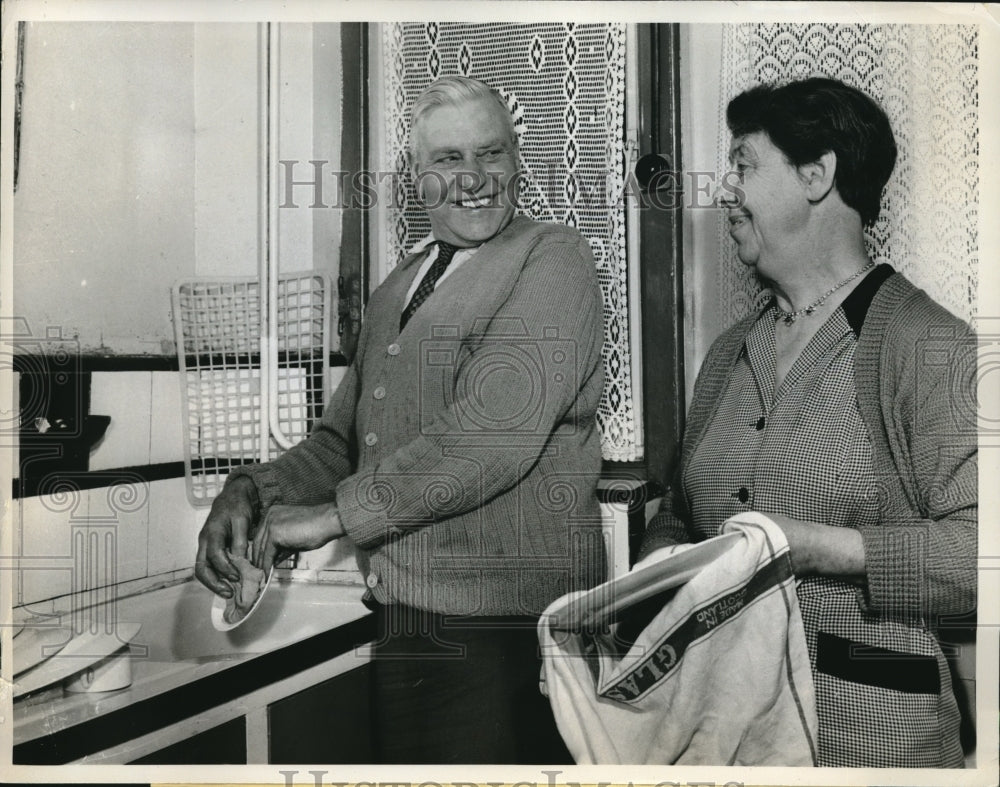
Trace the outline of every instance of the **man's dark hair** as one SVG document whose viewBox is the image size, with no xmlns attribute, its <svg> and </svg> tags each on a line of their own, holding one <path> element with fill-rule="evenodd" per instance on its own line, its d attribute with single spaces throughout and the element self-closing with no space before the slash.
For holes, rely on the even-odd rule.
<svg viewBox="0 0 1000 787">
<path fill-rule="evenodd" d="M 879 214 L 881 194 L 895 164 L 897 150 L 889 120 L 881 106 L 863 92 L 836 80 L 825 78 L 810 78 L 781 86 L 762 85 L 749 89 L 731 100 L 727 108 L 727 123 L 734 138 L 763 131 L 793 165 L 798 166 L 813 162 L 830 150 L 837 156 L 835 185 L 842 200 L 859 213 L 864 226 L 874 223 Z"/>
</svg>

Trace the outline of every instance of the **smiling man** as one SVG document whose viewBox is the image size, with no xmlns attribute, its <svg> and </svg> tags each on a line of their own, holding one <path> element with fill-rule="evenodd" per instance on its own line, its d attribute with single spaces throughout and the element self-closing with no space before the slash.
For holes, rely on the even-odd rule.
<svg viewBox="0 0 1000 787">
<path fill-rule="evenodd" d="M 590 248 L 578 231 L 514 216 L 519 156 L 512 120 L 503 99 L 486 84 L 464 77 L 445 77 L 420 94 L 412 109 L 410 167 L 433 229 L 370 297 L 355 359 L 312 435 L 273 462 L 239 469 L 227 480 L 200 535 L 196 576 L 213 591 L 227 597 L 239 574 L 226 552 L 243 555 L 251 541 L 253 562 L 266 571 L 280 557 L 346 536 L 355 543 L 380 634 L 374 648 L 372 710 L 379 761 L 405 763 L 569 763 L 546 700 L 538 691 L 537 617 L 557 596 L 602 582 L 606 563 L 595 487 L 602 460 L 595 412 L 602 393 L 602 301 Z"/>
<path fill-rule="evenodd" d="M 476 247 L 494 237 L 510 223 L 514 212 L 513 195 L 519 163 L 516 137 L 511 117 L 500 97 L 472 99 L 453 105 L 449 86 L 464 83 L 445 81 L 425 93 L 415 105 L 413 112 L 412 144 L 409 156 L 410 165 L 433 228 L 433 238 L 463 248 Z"/>
</svg>

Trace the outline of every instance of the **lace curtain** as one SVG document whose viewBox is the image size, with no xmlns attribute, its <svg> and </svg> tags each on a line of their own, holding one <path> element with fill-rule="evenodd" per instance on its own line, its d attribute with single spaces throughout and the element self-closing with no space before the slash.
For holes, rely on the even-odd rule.
<svg viewBox="0 0 1000 787">
<path fill-rule="evenodd" d="M 751 85 L 822 75 L 837 78 L 863 90 L 881 103 L 890 119 L 899 149 L 897 164 L 883 195 L 881 215 L 866 237 L 873 260 L 890 263 L 947 308 L 969 322 L 976 314 L 978 254 L 978 29 L 972 25 L 754 24 L 725 25 L 722 37 L 722 83 L 718 121 L 718 171 L 725 171 L 729 137 L 724 118 L 725 106 L 731 98 Z M 723 319 L 720 329 L 752 311 L 760 294 L 756 280 L 737 258 L 722 214 L 718 215 L 719 285 Z"/>
<path fill-rule="evenodd" d="M 632 395 L 637 386 L 630 347 L 625 209 L 622 198 L 627 165 L 625 145 L 625 26 L 621 24 L 474 24 L 429 22 L 385 24 L 382 28 L 382 159 L 397 175 L 379 239 L 382 273 L 387 273 L 431 227 L 416 200 L 405 162 L 410 108 L 417 95 L 436 78 L 450 74 L 466 75 L 488 82 L 502 93 L 512 112 L 528 177 L 521 179 L 520 212 L 535 219 L 560 222 L 579 229 L 591 244 L 604 297 L 606 386 L 598 414 L 605 459 L 629 461 L 641 458 L 641 429 Z"/>
</svg>

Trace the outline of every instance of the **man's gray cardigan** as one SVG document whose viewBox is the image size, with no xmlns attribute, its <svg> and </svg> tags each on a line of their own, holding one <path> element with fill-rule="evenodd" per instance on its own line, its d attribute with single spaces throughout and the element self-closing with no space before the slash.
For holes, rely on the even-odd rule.
<svg viewBox="0 0 1000 787">
<path fill-rule="evenodd" d="M 273 462 L 236 471 L 252 477 L 260 495 L 262 516 L 271 504 L 314 504 L 335 500 L 346 532 L 359 548 L 359 563 L 375 598 L 439 612 L 488 615 L 538 614 L 560 594 L 604 581 L 605 559 L 596 484 L 602 461 L 596 413 L 603 389 L 602 300 L 590 247 L 576 230 L 518 217 L 440 284 L 400 333 L 398 326 L 405 296 L 424 254 L 408 256 L 371 296 L 354 360 L 312 435 Z"/>
</svg>

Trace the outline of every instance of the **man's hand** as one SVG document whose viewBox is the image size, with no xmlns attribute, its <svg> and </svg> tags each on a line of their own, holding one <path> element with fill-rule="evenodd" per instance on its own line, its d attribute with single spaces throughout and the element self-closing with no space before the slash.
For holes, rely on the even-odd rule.
<svg viewBox="0 0 1000 787">
<path fill-rule="evenodd" d="M 251 561 L 268 575 L 273 564 L 298 551 L 307 551 L 319 548 L 334 539 L 344 535 L 344 530 L 341 524 L 335 502 L 310 506 L 275 505 L 270 508 L 264 521 L 254 537 Z"/>
<path fill-rule="evenodd" d="M 199 535 L 199 546 L 195 568 L 195 576 L 214 593 L 228 599 L 233 595 L 232 588 L 223 578 L 236 582 L 240 582 L 240 573 L 227 556 L 227 549 L 235 555 L 246 556 L 249 537 L 259 505 L 256 487 L 248 477 L 241 476 L 228 483 L 214 501 L 209 515 Z"/>
</svg>

